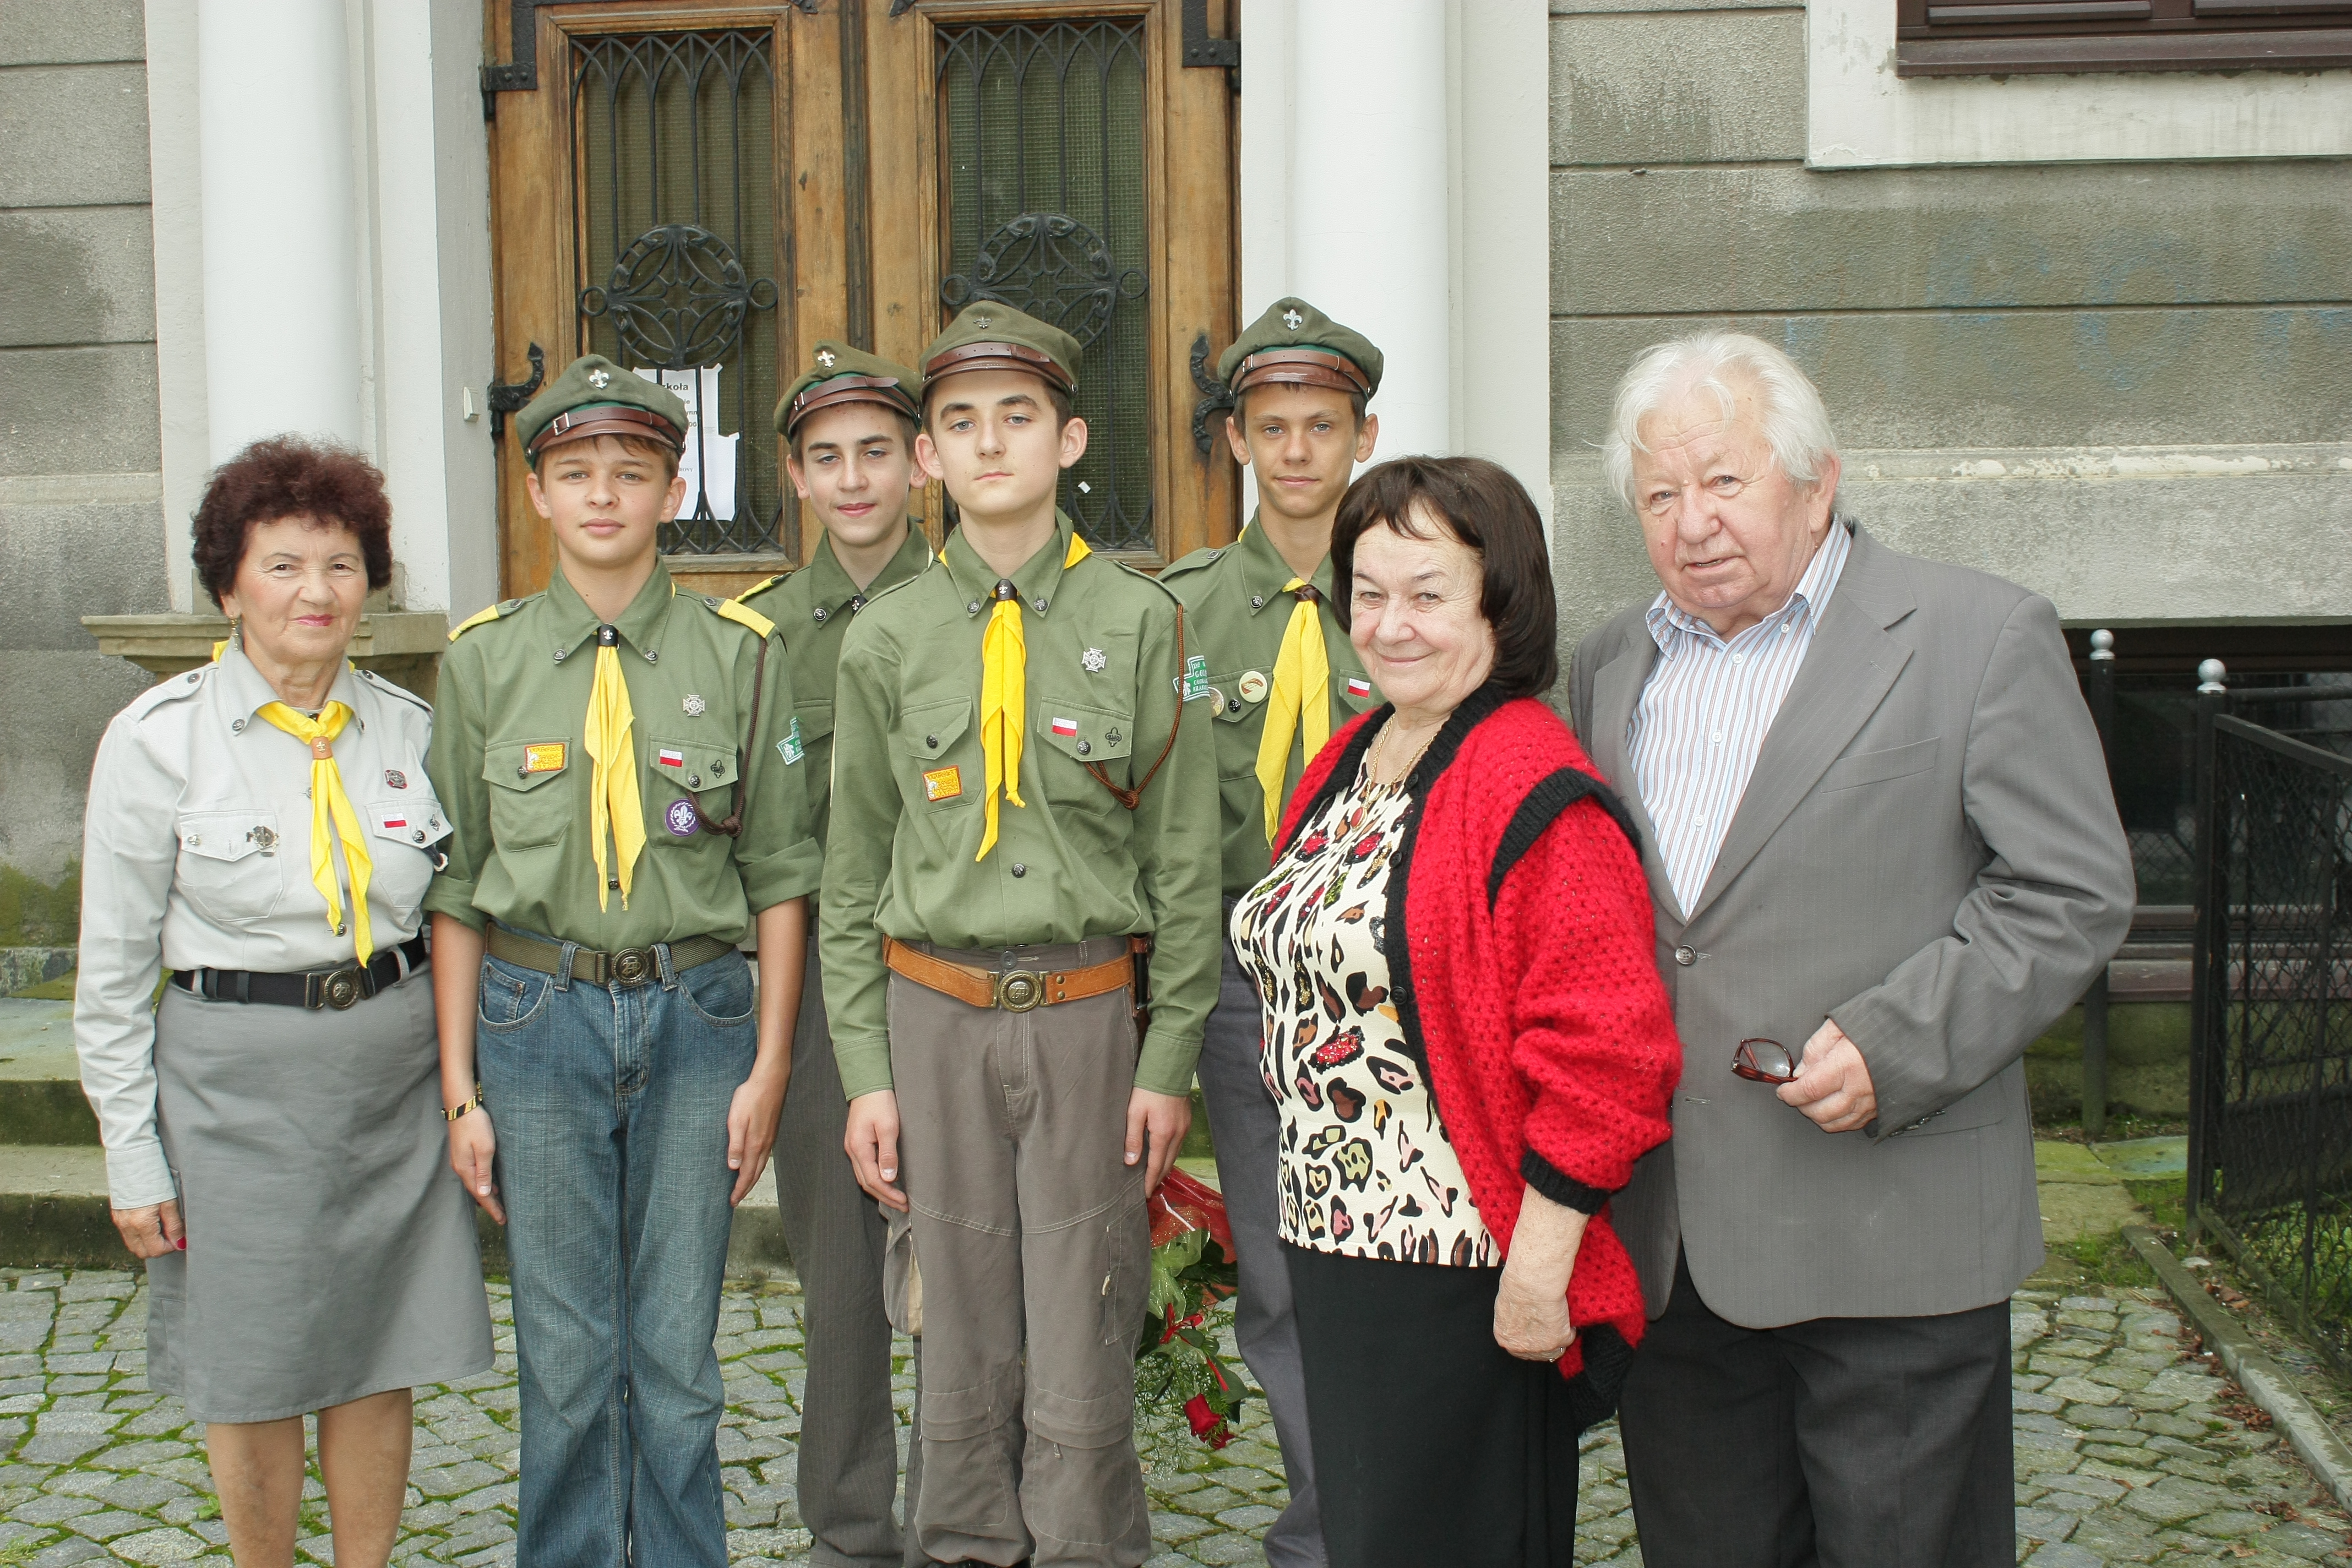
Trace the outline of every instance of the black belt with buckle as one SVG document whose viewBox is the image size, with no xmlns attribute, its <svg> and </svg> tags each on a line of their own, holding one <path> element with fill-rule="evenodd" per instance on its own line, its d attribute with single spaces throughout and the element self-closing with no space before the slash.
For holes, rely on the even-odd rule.
<svg viewBox="0 0 2352 1568">
<path fill-rule="evenodd" d="M 375 952 L 364 966 L 356 963 L 334 970 L 291 973 L 248 972 L 203 968 L 173 972 L 173 984 L 209 1001 L 298 1006 L 310 1010 L 344 1010 L 377 994 L 425 967 L 427 957 L 426 942 L 421 934 L 398 946 Z"/>
<path fill-rule="evenodd" d="M 633 988 L 660 979 L 659 948 L 667 945 L 672 973 L 686 971 L 740 951 L 734 944 L 709 936 L 698 936 L 670 943 L 609 952 L 575 948 L 570 972 L 572 979 L 600 987 L 615 984 Z M 562 973 L 562 944 L 520 933 L 493 923 L 488 930 L 486 946 L 490 955 L 509 963 L 549 974 Z"/>
</svg>

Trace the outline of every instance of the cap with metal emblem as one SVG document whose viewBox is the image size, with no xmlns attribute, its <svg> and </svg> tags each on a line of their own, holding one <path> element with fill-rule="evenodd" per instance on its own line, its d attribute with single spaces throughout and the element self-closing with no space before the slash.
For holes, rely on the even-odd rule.
<svg viewBox="0 0 2352 1568">
<path fill-rule="evenodd" d="M 1065 331 L 995 300 L 977 300 L 964 309 L 944 332 L 927 348 L 923 356 L 923 387 L 926 392 L 948 376 L 980 371 L 1019 371 L 1038 376 L 1066 394 L 1075 390 L 1082 349 L 1076 339 Z"/>
<path fill-rule="evenodd" d="M 1221 354 L 1217 370 L 1236 397 L 1248 386 L 1267 383 L 1327 386 L 1369 398 L 1377 392 L 1385 363 L 1381 351 L 1360 333 L 1332 321 L 1314 306 L 1294 296 L 1276 301 Z"/>
<path fill-rule="evenodd" d="M 786 389 L 775 410 L 774 428 L 789 437 L 808 416 L 824 407 L 855 401 L 877 404 L 908 419 L 919 419 L 920 375 L 914 370 L 839 342 L 826 341 L 818 343 L 810 367 Z"/>
<path fill-rule="evenodd" d="M 689 418 L 684 402 L 662 384 L 625 372 L 599 354 L 579 358 L 522 409 L 515 424 L 526 455 L 534 460 L 551 447 L 598 436 L 632 436 L 658 442 L 675 451 L 681 450 Z"/>
</svg>

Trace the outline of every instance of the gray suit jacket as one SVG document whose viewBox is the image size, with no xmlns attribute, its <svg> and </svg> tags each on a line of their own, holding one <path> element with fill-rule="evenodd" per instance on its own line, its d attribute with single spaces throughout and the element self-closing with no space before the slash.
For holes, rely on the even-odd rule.
<svg viewBox="0 0 2352 1568">
<path fill-rule="evenodd" d="M 1659 955 L 1685 1053 L 1670 1142 L 1643 1159 L 1613 1213 L 1657 1316 L 1672 1291 L 1678 1243 L 1706 1303 L 1728 1321 L 1757 1329 L 1823 1317 L 1937 1315 L 2003 1300 L 2043 1258 L 2022 1050 L 2075 1000 L 2127 932 L 2136 883 L 2101 752 L 2050 602 L 1992 576 L 1896 553 L 1855 529 L 1852 552 L 1763 747 L 1705 889 L 1687 916 L 1675 906 L 1628 762 L 1626 729 L 1658 651 L 1637 605 L 1584 638 L 1571 669 L 1573 727 L 1593 760 L 1638 817 L 1653 894 Z M 1798 1048 L 1827 1017 L 1835 1020 L 1865 1056 L 1879 1100 L 1878 1120 L 1864 1131 L 1830 1135 L 1729 1067 L 1738 1041 L 1762 1035 Z"/>
</svg>

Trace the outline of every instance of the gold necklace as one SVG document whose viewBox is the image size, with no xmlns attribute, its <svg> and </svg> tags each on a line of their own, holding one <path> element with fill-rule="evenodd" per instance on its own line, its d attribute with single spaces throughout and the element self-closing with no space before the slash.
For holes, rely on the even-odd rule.
<svg viewBox="0 0 2352 1568">
<path fill-rule="evenodd" d="M 1395 722 L 1392 716 L 1389 726 L 1383 729 L 1371 746 L 1367 749 L 1361 766 L 1364 793 L 1369 799 L 1383 798 L 1402 789 L 1443 728 L 1443 723 L 1432 729 L 1395 776 L 1392 782 L 1381 782 L 1377 776 L 1373 764 L 1374 753 L 1379 752 L 1384 756 Z"/>
</svg>

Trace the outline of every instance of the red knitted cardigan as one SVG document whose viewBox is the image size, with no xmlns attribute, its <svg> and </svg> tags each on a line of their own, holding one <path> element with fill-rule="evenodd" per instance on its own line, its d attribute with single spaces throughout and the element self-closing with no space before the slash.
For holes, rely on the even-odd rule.
<svg viewBox="0 0 2352 1568">
<path fill-rule="evenodd" d="M 1669 1136 L 1668 1101 L 1680 1072 L 1681 1048 L 1654 956 L 1652 902 L 1630 821 L 1560 720 L 1539 700 L 1505 699 L 1487 686 L 1459 706 L 1411 773 L 1411 802 L 1391 873 L 1383 946 L 1407 1046 L 1420 1056 L 1482 1221 L 1507 1255 L 1526 1185 L 1590 1215 L 1567 1296 L 1578 1337 L 1559 1363 L 1564 1377 L 1585 1379 L 1604 1414 L 1645 1323 L 1643 1296 L 1629 1256 L 1611 1226 L 1606 1200 L 1629 1181 L 1634 1161 Z M 1348 782 L 1392 709 L 1384 706 L 1350 722 L 1312 761 L 1295 793 L 1275 849 L 1277 858 L 1303 821 Z"/>
</svg>

